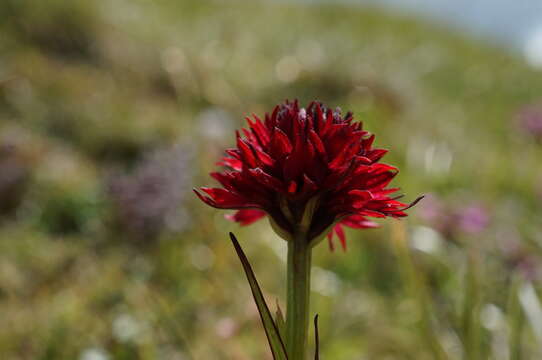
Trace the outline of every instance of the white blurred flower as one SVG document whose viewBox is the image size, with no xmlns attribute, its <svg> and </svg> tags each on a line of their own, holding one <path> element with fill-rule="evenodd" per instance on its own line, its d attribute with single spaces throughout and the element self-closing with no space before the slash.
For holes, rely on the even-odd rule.
<svg viewBox="0 0 542 360">
<path fill-rule="evenodd" d="M 92 347 L 94 348 L 88 348 L 82 351 L 79 357 L 79 360 L 106 360 L 111 359 L 109 355 L 104 349 L 96 347 Z"/>
<path fill-rule="evenodd" d="M 325 296 L 332 296 L 338 293 L 341 287 L 342 283 L 341 279 L 337 276 L 334 272 L 317 267 L 313 267 L 311 273 L 311 277 L 312 279 L 311 284 L 313 291 L 317 292 Z"/>
<path fill-rule="evenodd" d="M 501 327 L 504 320 L 504 317 L 502 311 L 496 305 L 492 304 L 486 304 L 482 309 L 480 315 L 480 319 L 483 326 L 489 330 L 495 330 Z"/>
<path fill-rule="evenodd" d="M 197 117 L 196 122 L 198 124 L 198 128 L 201 135 L 207 138 L 216 140 L 224 138 L 228 134 L 230 133 L 233 128 L 233 120 L 230 114 L 226 111 L 217 107 L 213 107 L 202 111 Z"/>
<path fill-rule="evenodd" d="M 229 317 L 226 317 L 219 320 L 216 325 L 215 328 L 217 335 L 223 338 L 228 338 L 232 337 L 235 333 L 238 327 L 236 321 Z"/>
<path fill-rule="evenodd" d="M 132 316 L 128 314 L 121 314 L 114 319 L 112 326 L 112 332 L 114 337 L 121 342 L 127 342 L 135 340 L 142 332 L 142 327 L 140 323 Z"/>
<path fill-rule="evenodd" d="M 441 251 L 443 246 L 444 240 L 440 234 L 436 231 L 431 228 L 423 226 L 418 226 L 413 229 L 411 238 L 410 243 L 411 247 L 420 251 L 431 254 L 435 254 Z"/>
<path fill-rule="evenodd" d="M 275 69 L 277 78 L 281 81 L 285 83 L 290 83 L 294 81 L 298 78 L 301 69 L 299 63 L 296 57 L 292 56 L 286 56 L 279 60 L 279 61 L 276 65 Z"/>
<path fill-rule="evenodd" d="M 436 175 L 445 175 L 450 172 L 453 161 L 453 154 L 449 146 L 445 143 L 435 143 L 423 138 L 415 138 L 410 141 L 409 142 L 407 150 L 407 159 L 409 166 L 424 169 L 427 174 Z"/>
</svg>

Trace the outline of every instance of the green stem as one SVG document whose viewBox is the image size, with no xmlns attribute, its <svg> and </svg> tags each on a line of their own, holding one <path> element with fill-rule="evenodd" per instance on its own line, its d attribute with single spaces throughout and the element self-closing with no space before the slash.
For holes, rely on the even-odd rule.
<svg viewBox="0 0 542 360">
<path fill-rule="evenodd" d="M 287 303 L 286 326 L 286 338 L 289 360 L 306 360 L 306 353 L 309 322 L 310 288 L 311 254 L 311 249 L 305 235 L 301 233 L 295 236 L 288 244 L 287 283 Z"/>
</svg>

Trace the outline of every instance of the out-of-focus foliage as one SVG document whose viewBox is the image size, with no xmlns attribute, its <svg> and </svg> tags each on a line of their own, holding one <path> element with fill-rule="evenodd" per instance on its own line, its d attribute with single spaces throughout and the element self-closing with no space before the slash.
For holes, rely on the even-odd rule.
<svg viewBox="0 0 542 360">
<path fill-rule="evenodd" d="M 284 245 L 264 223 L 241 229 L 223 219 L 223 214 L 199 203 L 190 192 L 192 184 L 204 185 L 222 150 L 234 141 L 233 131 L 250 112 L 261 114 L 286 98 L 299 98 L 303 104 L 315 98 L 354 112 L 377 137 L 377 145 L 392 149 L 385 159 L 402 169 L 396 180 L 411 200 L 421 193 L 432 193 L 394 233 L 387 221 L 380 230 L 348 232 L 348 252 L 329 253 L 324 244 L 315 251 L 312 311 L 320 314 L 320 354 L 324 359 L 539 359 L 542 339 L 539 291 L 542 236 L 542 147 L 529 117 L 539 105 L 542 88 L 541 75 L 507 52 L 450 34 L 442 29 L 367 9 L 333 5 L 294 5 L 249 1 L 4 0 L 0 2 L 0 272 L 0 359 L 237 359 L 270 358 L 255 306 L 226 232 L 236 230 L 270 303 L 284 295 Z"/>
</svg>

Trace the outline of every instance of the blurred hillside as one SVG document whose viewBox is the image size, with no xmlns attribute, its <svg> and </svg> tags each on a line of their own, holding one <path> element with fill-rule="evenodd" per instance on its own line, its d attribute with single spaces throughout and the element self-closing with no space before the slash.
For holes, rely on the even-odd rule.
<svg viewBox="0 0 542 360">
<path fill-rule="evenodd" d="M 323 359 L 535 359 L 542 356 L 542 310 L 538 296 L 541 278 L 542 219 L 542 77 L 514 56 L 435 27 L 372 10 L 333 5 L 310 6 L 233 1 L 62 1 L 3 0 L 0 4 L 0 270 L 0 359 L 271 359 L 240 265 L 225 235 L 235 230 L 250 258 L 271 305 L 284 296 L 284 245 L 264 223 L 241 229 L 223 219 L 224 212 L 205 207 L 192 195 L 192 187 L 211 184 L 208 174 L 224 149 L 234 143 L 234 131 L 250 113 L 262 114 L 288 97 L 306 103 L 315 99 L 353 112 L 376 137 L 376 144 L 391 150 L 384 160 L 402 169 L 395 182 L 411 200 L 421 193 L 430 194 L 401 224 L 407 228 L 408 242 L 396 221 L 385 222 L 380 230 L 348 232 L 348 252 L 330 253 L 324 244 L 315 251 L 313 312 L 320 314 Z"/>
</svg>

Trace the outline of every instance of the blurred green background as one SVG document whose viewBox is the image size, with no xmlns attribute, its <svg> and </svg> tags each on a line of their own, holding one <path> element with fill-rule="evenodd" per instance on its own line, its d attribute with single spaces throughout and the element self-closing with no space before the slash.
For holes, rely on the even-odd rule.
<svg viewBox="0 0 542 360">
<path fill-rule="evenodd" d="M 330 252 L 325 244 L 315 249 L 312 313 L 320 313 L 322 359 L 539 359 L 542 355 L 542 309 L 540 302 L 542 239 L 542 110 L 538 103 L 542 89 L 542 76 L 516 55 L 429 24 L 372 9 L 333 5 L 298 5 L 253 1 L 2 0 L 0 7 L 0 359 L 123 359 L 271 359 L 251 294 L 226 232 L 235 231 L 244 246 L 272 308 L 277 298 L 284 309 L 285 246 L 264 221 L 244 229 L 223 219 L 225 212 L 209 208 L 196 200 L 191 187 L 213 184 L 208 175 L 226 147 L 234 145 L 234 131 L 251 112 L 261 115 L 283 100 L 297 98 L 305 104 L 314 99 L 354 112 L 365 128 L 377 135 L 376 144 L 391 150 L 384 160 L 402 169 L 395 182 L 410 200 L 423 193 L 429 195 L 401 222 L 386 220 L 380 230 L 348 231 L 348 252 Z"/>
</svg>

